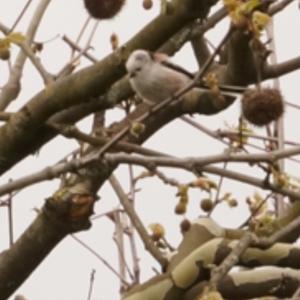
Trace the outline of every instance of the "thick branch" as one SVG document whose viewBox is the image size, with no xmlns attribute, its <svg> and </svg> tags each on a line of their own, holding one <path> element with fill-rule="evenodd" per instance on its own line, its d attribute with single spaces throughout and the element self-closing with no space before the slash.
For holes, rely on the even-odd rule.
<svg viewBox="0 0 300 300">
<path fill-rule="evenodd" d="M 48 217 L 46 213 L 42 211 L 31 225 L 17 242 L 8 250 L 1 253 L 0 258 L 0 299 L 3 300 L 7 299 L 11 294 L 31 273 L 41 262 L 61 240 L 66 235 L 66 231 L 61 227 L 56 224 Z M 35 247 L 31 247 L 34 243 Z"/>
<path fill-rule="evenodd" d="M 300 282 L 300 274 L 299 270 L 294 270 L 286 268 L 278 268 L 274 267 L 272 268 L 268 268 L 257 270 L 242 271 L 233 273 L 224 278 L 220 283 L 218 287 L 224 298 L 233 300 L 240 299 L 251 299 L 266 296 L 288 297 L 292 296 L 295 291 L 298 287 Z"/>
<path fill-rule="evenodd" d="M 272 296 L 280 298 L 289 299 L 298 288 L 300 281 L 300 271 L 286 268 L 281 268 L 273 267 L 271 268 L 266 268 L 257 270 L 241 271 L 233 272 L 220 281 L 218 288 L 224 299 L 234 300 L 241 299 L 253 299 Z M 181 299 L 184 300 L 195 300 L 195 298 L 204 288 L 206 284 L 202 282 L 186 293 Z"/>
</svg>

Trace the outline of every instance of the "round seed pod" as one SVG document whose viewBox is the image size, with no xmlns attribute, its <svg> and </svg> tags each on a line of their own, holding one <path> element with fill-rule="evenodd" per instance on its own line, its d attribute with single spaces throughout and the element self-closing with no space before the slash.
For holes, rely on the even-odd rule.
<svg viewBox="0 0 300 300">
<path fill-rule="evenodd" d="M 153 4 L 152 0 L 143 0 L 143 5 L 144 9 L 148 10 L 152 8 Z"/>
<path fill-rule="evenodd" d="M 205 212 L 210 212 L 213 208 L 214 205 L 212 200 L 209 198 L 204 198 L 206 199 L 202 199 L 200 203 L 200 205 L 201 209 Z"/>
<path fill-rule="evenodd" d="M 9 60 L 10 56 L 10 52 L 9 48 L 0 48 L 0 59 L 3 60 Z"/>
<path fill-rule="evenodd" d="M 182 233 L 183 233 L 187 232 L 190 228 L 191 227 L 191 223 L 188 219 L 184 219 L 180 224 L 180 228 Z"/>
<path fill-rule="evenodd" d="M 184 203 L 180 202 L 176 205 L 175 210 L 175 214 L 180 215 L 184 214 L 186 213 L 187 205 Z"/>
<path fill-rule="evenodd" d="M 84 3 L 86 8 L 91 16 L 97 19 L 109 19 L 113 17 L 120 11 L 123 6 L 125 2 L 125 0 L 84 0 Z"/>
<path fill-rule="evenodd" d="M 253 124 L 257 126 L 262 126 L 267 125 L 273 121 L 277 120 L 283 114 L 284 110 L 284 103 L 282 95 L 278 89 L 270 88 L 264 88 L 259 90 L 253 89 L 247 90 L 244 94 L 242 98 L 242 113 L 246 120 Z"/>
</svg>

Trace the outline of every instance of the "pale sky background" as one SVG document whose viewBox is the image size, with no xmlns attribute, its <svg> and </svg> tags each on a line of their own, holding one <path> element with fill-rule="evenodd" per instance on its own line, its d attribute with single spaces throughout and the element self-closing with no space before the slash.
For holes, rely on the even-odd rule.
<svg viewBox="0 0 300 300">
<path fill-rule="evenodd" d="M 22 294 L 29 300 L 58 300 L 62 299 L 83 300 L 87 299 L 91 269 L 96 270 L 92 300 L 119 299 L 119 280 L 98 260 L 69 236 L 61 242 L 18 290 L 15 294 Z M 172 214 L 176 203 L 175 189 L 164 185 L 156 179 L 148 179 L 138 184 L 142 190 L 137 195 L 137 209 L 146 225 L 153 222 L 162 222 L 166 227 L 168 240 L 175 246 L 180 240 L 178 225 L 183 218 Z M 148 147 L 179 156 L 200 156 L 220 153 L 223 149 L 222 144 L 211 139 L 180 121 L 176 121 L 168 125 L 144 144 Z M 119 15 L 112 20 L 100 22 L 93 44 L 94 49 L 91 53 L 100 59 L 111 51 L 109 40 L 111 33 L 116 32 L 120 37 L 120 43 L 124 42 L 158 14 L 159 10 L 159 0 L 153 0 L 155 6 L 149 11 L 145 11 L 142 6 L 142 0 L 127 0 L 127 4 Z M 82 1 L 54 1 L 49 6 L 37 35 L 35 41 L 45 41 L 65 34 L 74 41 L 87 16 Z M 34 208 L 41 207 L 45 198 L 49 197 L 58 186 L 59 180 L 53 180 L 23 190 L 14 200 L 14 233 L 16 238 L 26 229 L 36 215 Z M 296 29 L 300 28 L 299 11 L 296 0 L 285 12 L 275 18 L 275 25 L 278 60 L 282 61 L 300 55 L 300 44 Z M 5 183 L 10 178 L 18 178 L 56 162 L 63 156 L 77 147 L 77 143 L 58 137 L 42 148 L 38 156 L 31 156 L 2 177 L 0 183 Z M 84 241 L 108 261 L 114 268 L 118 268 L 116 245 L 112 242 L 113 224 L 105 218 L 94 220 L 92 228 L 88 231 L 76 234 Z M 224 226 L 235 226 L 241 223 L 247 215 L 244 202 L 247 195 L 253 193 L 256 189 L 245 185 L 226 180 L 223 192 L 232 191 L 240 203 L 240 209 L 233 210 L 223 205 L 213 214 L 214 219 Z M 68 46 L 58 37 L 45 45 L 45 48 L 41 55 L 42 62 L 49 72 L 55 73 L 68 61 L 70 54 Z M 22 83 L 22 92 L 16 101 L 9 107 L 9 111 L 15 111 L 42 88 L 42 80 L 29 61 L 25 68 Z M 215 130 L 227 123 L 236 125 L 239 114 L 239 101 L 218 115 L 207 117 L 195 115 L 195 120 L 199 121 L 209 128 Z M 0 21 L 10 27 L 27 0 L 0 2 Z M 284 97 L 290 102 L 298 103 L 299 97 L 298 89 L 300 72 L 298 71 L 282 78 L 281 84 Z M 99 214 L 110 210 L 118 205 L 118 200 L 108 184 L 105 184 L 99 193 L 101 200 L 96 204 L 95 213 Z M 286 124 L 286 139 L 299 141 L 298 111 L 286 106 L 285 120 Z M 7 210 L 0 207 L 0 252 L 8 247 Z M 196 70 L 196 64 L 188 45 L 173 60 L 192 71 Z M 192 219 L 200 215 L 199 200 L 207 195 L 193 189 L 190 194 L 191 200 L 187 216 Z M 154 275 L 151 266 L 158 267 L 140 246 L 140 252 L 143 280 Z M 39 0 L 34 0 L 16 31 L 24 32 L 35 8 Z M 182 171 L 167 170 L 166 174 L 184 182 L 194 179 L 191 175 Z M 208 36 L 215 45 L 228 25 L 224 24 L 214 29 Z M 119 167 L 116 174 L 127 190 L 129 181 L 127 167 Z M 0 87 L 6 82 L 7 65 L 0 61 Z M 108 119 L 113 120 L 122 116 L 119 111 L 108 112 Z M 287 163 L 287 168 L 292 174 L 297 175 L 297 166 Z M 89 131 L 90 118 L 80 123 L 83 130 Z M 256 175 L 251 168 L 246 168 L 245 173 Z M 82 58 L 82 67 L 90 63 Z M 137 168 L 134 174 L 139 174 L 141 169 Z M 256 130 L 262 134 L 265 130 Z"/>
</svg>

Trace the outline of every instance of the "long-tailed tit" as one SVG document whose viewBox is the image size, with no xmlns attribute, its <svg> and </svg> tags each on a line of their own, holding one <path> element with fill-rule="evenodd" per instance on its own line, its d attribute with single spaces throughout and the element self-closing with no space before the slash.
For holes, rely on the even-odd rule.
<svg viewBox="0 0 300 300">
<path fill-rule="evenodd" d="M 148 103 L 153 104 L 160 102 L 175 94 L 174 93 L 184 87 L 192 78 L 192 74 L 190 74 L 186 71 L 168 62 L 168 56 L 163 54 L 154 54 L 144 50 L 135 50 L 130 55 L 126 63 L 126 68 L 129 74 L 131 84 L 136 93 Z"/>
<path fill-rule="evenodd" d="M 181 67 L 170 62 L 167 55 L 160 53 L 153 53 L 140 49 L 132 52 L 126 63 L 126 68 L 129 74 L 130 82 L 135 92 L 146 102 L 153 105 L 162 101 L 174 95 L 178 91 L 188 84 L 193 79 L 194 75 Z M 241 92 L 235 90 L 234 93 Z M 231 97 L 232 93 L 230 93 Z"/>
</svg>

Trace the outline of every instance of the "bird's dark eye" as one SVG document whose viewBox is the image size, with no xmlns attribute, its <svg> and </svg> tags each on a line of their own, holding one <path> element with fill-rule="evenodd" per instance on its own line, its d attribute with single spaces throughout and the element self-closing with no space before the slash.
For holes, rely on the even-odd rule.
<svg viewBox="0 0 300 300">
<path fill-rule="evenodd" d="M 129 73 L 129 77 L 132 78 L 136 77 L 137 73 L 139 73 L 140 72 L 142 68 L 140 67 L 137 68 L 133 71 Z"/>
</svg>

